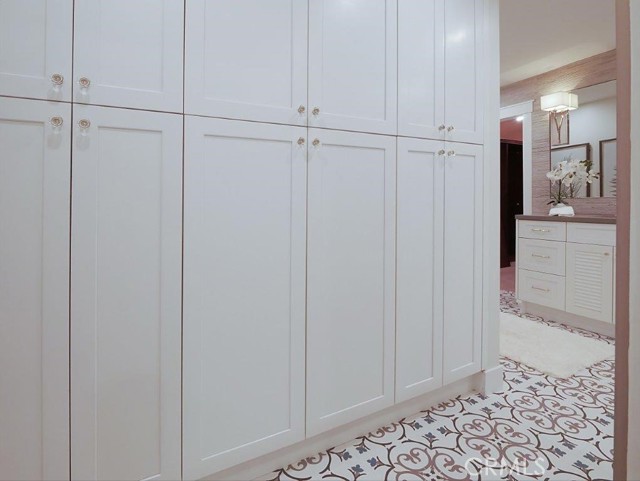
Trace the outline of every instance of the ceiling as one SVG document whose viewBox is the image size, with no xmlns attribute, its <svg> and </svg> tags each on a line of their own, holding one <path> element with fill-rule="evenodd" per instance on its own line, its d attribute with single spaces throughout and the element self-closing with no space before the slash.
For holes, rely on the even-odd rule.
<svg viewBox="0 0 640 481">
<path fill-rule="evenodd" d="M 615 0 L 500 0 L 501 74 L 501 85 L 507 85 L 554 69 L 568 64 L 615 48 Z"/>
</svg>

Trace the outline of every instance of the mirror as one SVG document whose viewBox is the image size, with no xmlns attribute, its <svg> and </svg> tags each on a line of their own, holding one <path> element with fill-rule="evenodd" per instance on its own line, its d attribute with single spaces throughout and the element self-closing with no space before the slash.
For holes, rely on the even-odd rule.
<svg viewBox="0 0 640 481">
<path fill-rule="evenodd" d="M 590 161 L 592 170 L 600 173 L 599 179 L 590 184 L 580 186 L 574 197 L 592 198 L 597 197 L 615 197 L 617 168 L 616 155 L 616 80 L 571 91 L 578 96 L 579 107 L 566 113 L 562 122 L 556 122 L 551 114 L 549 119 L 550 129 L 550 166 L 552 170 L 560 161 L 575 159 Z"/>
</svg>

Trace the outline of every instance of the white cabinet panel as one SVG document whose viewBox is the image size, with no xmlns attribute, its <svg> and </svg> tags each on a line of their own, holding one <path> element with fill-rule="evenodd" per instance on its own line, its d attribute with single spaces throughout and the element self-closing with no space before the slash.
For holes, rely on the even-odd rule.
<svg viewBox="0 0 640 481">
<path fill-rule="evenodd" d="M 567 254 L 566 307 L 567 312 L 606 322 L 613 322 L 613 286 L 614 282 L 613 273 L 613 247 L 607 246 L 580 244 L 570 242 L 566 244 Z"/>
<path fill-rule="evenodd" d="M 484 94 L 483 81 L 483 39 L 482 35 L 483 21 L 483 0 L 444 0 L 445 58 L 444 68 L 445 76 L 445 89 L 444 93 L 446 136 L 447 140 L 459 142 L 483 143 Z"/>
<path fill-rule="evenodd" d="M 436 139 L 444 138 L 444 50 L 444 25 L 442 21 L 444 10 L 444 0 L 398 0 L 398 135 Z"/>
<path fill-rule="evenodd" d="M 0 100 L 0 336 L 0 480 L 52 480 L 69 479 L 69 314 L 68 309 L 69 249 L 70 151 L 70 106 L 66 104 L 5 98 Z M 50 117 L 59 117 L 64 123 L 57 128 L 50 124 Z M 0 11 L 7 5 L 0 2 Z"/>
<path fill-rule="evenodd" d="M 0 4 L 0 95 L 67 101 L 71 101 L 72 49 L 72 38 L 73 0 L 2 0 Z"/>
<path fill-rule="evenodd" d="M 308 9 L 306 0 L 190 0 L 187 4 L 186 32 L 185 113 L 227 118 L 302 125 L 307 123 L 307 51 Z"/>
<path fill-rule="evenodd" d="M 398 139 L 397 192 L 397 223 L 396 312 L 396 401 L 402 401 L 442 386 L 442 363 L 443 293 L 442 289 L 443 259 L 441 254 L 444 249 L 442 231 L 444 208 L 444 159 L 442 155 L 442 142 L 412 139 Z"/>
<path fill-rule="evenodd" d="M 482 291 L 482 264 L 483 242 L 482 236 L 483 214 L 483 165 L 482 146 L 463 144 L 448 144 L 446 148 L 448 152 L 456 152 L 445 159 L 444 202 L 445 208 L 444 225 L 444 380 L 446 384 L 480 371 L 481 363 Z"/>
<path fill-rule="evenodd" d="M 565 222 L 549 221 L 540 221 L 518 220 L 518 238 L 524 238 L 566 242 L 567 228 Z"/>
<path fill-rule="evenodd" d="M 560 310 L 565 310 L 565 277 L 561 276 L 522 269 L 518 269 L 518 298 L 524 301 L 530 302 Z"/>
<path fill-rule="evenodd" d="M 304 439 L 305 327 L 306 145 L 298 142 L 306 137 L 306 128 L 187 117 L 185 155 L 184 366 L 184 477 L 196 479 Z"/>
<path fill-rule="evenodd" d="M 521 238 L 518 240 L 517 255 L 517 268 L 557 275 L 565 276 L 565 242 Z"/>
<path fill-rule="evenodd" d="M 324 130 L 310 129 L 308 217 L 307 378 L 307 436 L 311 436 L 387 407 L 394 403 L 394 380 L 395 188 L 395 139 L 391 137 Z M 313 139 L 319 139 L 315 147 Z"/>
<path fill-rule="evenodd" d="M 85 131 L 76 126 L 73 149 L 71 348 L 72 479 L 85 480 L 180 479 L 181 437 L 181 278 L 182 118 L 176 115 L 77 105 L 74 109 L 74 121 L 91 121 Z"/>
<path fill-rule="evenodd" d="M 309 0 L 309 126 L 387 134 L 395 134 L 397 130 L 397 0 Z"/>
<path fill-rule="evenodd" d="M 74 101 L 82 103 L 174 112 L 182 112 L 183 46 L 183 32 L 184 0 L 76 0 L 74 23 Z"/>
</svg>

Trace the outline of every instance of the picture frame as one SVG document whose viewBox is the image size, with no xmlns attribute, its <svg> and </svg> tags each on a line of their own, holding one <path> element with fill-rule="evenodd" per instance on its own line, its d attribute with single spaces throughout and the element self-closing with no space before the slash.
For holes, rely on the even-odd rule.
<svg viewBox="0 0 640 481">
<path fill-rule="evenodd" d="M 569 128 L 570 120 L 570 112 L 559 113 L 549 112 L 549 135 L 551 148 L 558 146 L 562 146 L 569 145 L 570 141 L 570 132 Z"/>
<path fill-rule="evenodd" d="M 562 160 L 571 160 L 575 159 L 591 161 L 591 143 L 584 143 L 579 144 L 550 148 L 550 170 L 554 169 Z M 591 187 L 588 183 L 586 186 L 582 186 L 580 190 L 577 192 L 576 197 L 582 198 L 591 196 Z M 550 186 L 551 191 L 552 186 Z"/>
<path fill-rule="evenodd" d="M 617 183 L 617 139 L 615 138 L 600 140 L 599 143 L 600 167 L 600 197 L 616 197 Z"/>
</svg>

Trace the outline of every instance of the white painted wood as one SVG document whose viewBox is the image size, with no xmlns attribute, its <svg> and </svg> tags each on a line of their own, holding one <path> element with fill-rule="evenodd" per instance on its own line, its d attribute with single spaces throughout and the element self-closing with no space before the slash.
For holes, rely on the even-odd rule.
<svg viewBox="0 0 640 481">
<path fill-rule="evenodd" d="M 609 246 L 580 244 L 567 242 L 566 311 L 575 314 L 609 323 L 613 322 L 613 247 Z"/>
<path fill-rule="evenodd" d="M 444 169 L 443 142 L 426 140 L 399 138 L 398 143 L 397 176 L 396 287 L 396 402 L 403 401 L 442 386 L 443 272 L 443 243 L 442 228 L 444 220 Z"/>
<path fill-rule="evenodd" d="M 566 241 L 566 222 L 518 220 L 518 234 L 520 238 L 541 239 L 556 241 Z"/>
<path fill-rule="evenodd" d="M 434 139 L 444 139 L 445 105 L 444 32 L 444 0 L 399 0 L 398 5 L 398 135 Z"/>
<path fill-rule="evenodd" d="M 71 411 L 72 421 L 71 466 L 73 480 L 180 480 L 181 444 L 181 216 L 182 194 L 182 118 L 176 115 L 89 106 L 75 105 L 73 121 L 89 120 L 91 125 L 85 132 L 74 125 L 73 164 L 71 295 Z"/>
<path fill-rule="evenodd" d="M 396 141 L 393 137 L 313 129 L 309 129 L 310 141 L 308 187 L 307 393 L 307 437 L 329 430 L 392 405 L 394 401 L 394 367 L 395 201 Z M 318 147 L 313 147 L 313 139 L 319 139 Z"/>
<path fill-rule="evenodd" d="M 611 224 L 570 223 L 567 223 L 567 242 L 599 245 L 606 246 L 616 246 L 616 226 Z"/>
<path fill-rule="evenodd" d="M 565 275 L 565 242 L 529 239 L 519 239 L 517 255 L 518 263 L 519 268 L 552 274 L 563 276 Z"/>
<path fill-rule="evenodd" d="M 483 147 L 478 145 L 447 143 L 445 150 L 456 153 L 445 158 L 444 175 L 444 203 L 445 207 L 443 232 L 444 240 L 444 274 L 443 285 L 444 293 L 443 368 L 444 384 L 449 383 L 477 372 L 481 370 L 482 306 L 483 200 Z"/>
<path fill-rule="evenodd" d="M 69 479 L 69 310 L 69 287 L 70 114 L 72 108 L 67 104 L 16 99 L 0 98 L 0 275 L 0 480 L 54 480 Z M 52 117 L 61 117 L 64 123 L 60 128 L 53 128 L 48 120 Z"/>
<path fill-rule="evenodd" d="M 0 3 L 0 95 L 67 101 L 71 101 L 72 65 L 72 34 L 73 0 L 5 0 Z M 63 83 L 59 87 L 53 84 L 51 78 L 55 73 L 62 76 Z"/>
<path fill-rule="evenodd" d="M 225 118 L 302 125 L 307 124 L 307 61 L 308 7 L 307 0 L 218 0 L 214 1 L 190 0 L 187 4 L 186 24 L 185 113 Z M 297 111 L 301 107 L 305 108 L 303 112 Z"/>
<path fill-rule="evenodd" d="M 309 86 L 308 98 L 309 126 L 395 135 L 397 128 L 397 0 L 309 0 Z M 313 114 L 315 108 L 319 108 L 317 116 Z"/>
<path fill-rule="evenodd" d="M 187 117 L 185 154 L 184 367 L 184 478 L 196 479 L 303 440 L 305 432 L 305 327 L 306 143 L 300 146 L 297 140 L 306 138 L 306 129 L 298 127 Z"/>
<path fill-rule="evenodd" d="M 483 39 L 483 0 L 444 0 L 444 20 L 445 52 L 444 57 L 445 87 L 444 94 L 445 110 L 446 140 L 482 144 L 484 140 L 484 101 L 485 89 L 484 84 Z"/>
<path fill-rule="evenodd" d="M 561 310 L 565 310 L 565 277 L 522 269 L 518 269 L 518 298 L 522 300 L 549 307 Z"/>
<path fill-rule="evenodd" d="M 183 34 L 184 0 L 76 0 L 74 23 L 74 102 L 173 112 L 182 112 L 183 87 Z M 82 88 L 79 82 L 82 77 L 90 80 L 89 88 Z"/>
</svg>

